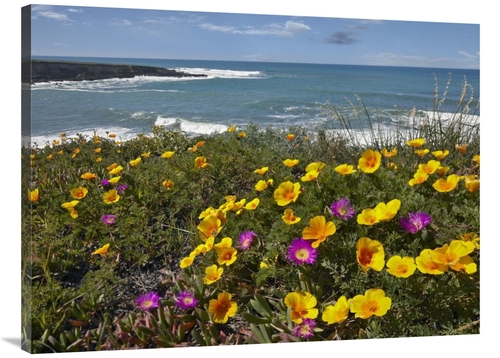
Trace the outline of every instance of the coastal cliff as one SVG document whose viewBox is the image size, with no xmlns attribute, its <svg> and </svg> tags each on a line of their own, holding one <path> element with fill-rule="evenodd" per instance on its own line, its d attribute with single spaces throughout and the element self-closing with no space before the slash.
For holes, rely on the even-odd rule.
<svg viewBox="0 0 500 358">
<path fill-rule="evenodd" d="M 52 81 L 80 81 L 99 80 L 113 78 L 132 78 L 136 76 L 149 76 L 172 77 L 206 77 L 206 75 L 198 74 L 191 74 L 174 70 L 158 67 L 118 64 L 89 63 L 79 62 L 31 60 L 31 79 L 28 71 L 23 71 L 22 83 L 36 83 Z M 22 67 L 29 65 L 29 62 L 25 62 Z"/>
</svg>

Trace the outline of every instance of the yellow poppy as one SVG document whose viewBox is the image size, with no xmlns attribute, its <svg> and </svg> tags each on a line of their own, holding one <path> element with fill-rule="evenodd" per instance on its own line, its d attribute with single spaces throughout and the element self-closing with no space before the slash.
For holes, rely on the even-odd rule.
<svg viewBox="0 0 500 358">
<path fill-rule="evenodd" d="M 318 248 L 319 244 L 326 240 L 327 237 L 333 235 L 336 231 L 336 227 L 333 221 L 326 222 L 325 216 L 317 216 L 310 219 L 309 226 L 305 227 L 302 233 L 302 237 L 307 240 L 316 240 L 310 245 L 314 248 Z"/>
<path fill-rule="evenodd" d="M 341 296 L 334 305 L 327 306 L 323 312 L 322 316 L 322 320 L 328 324 L 332 324 L 342 322 L 347 319 L 352 301 L 351 299 L 347 300 L 346 296 Z"/>
<path fill-rule="evenodd" d="M 436 170 L 436 174 L 440 175 L 438 176 L 443 176 L 447 174 L 449 172 L 450 168 L 451 167 L 447 167 L 439 166 Z"/>
<path fill-rule="evenodd" d="M 381 289 L 368 289 L 364 295 L 357 295 L 352 299 L 352 303 L 350 307 L 351 312 L 354 313 L 356 318 L 369 319 L 372 315 L 381 316 L 385 315 L 390 308 L 392 304 L 391 298 L 385 296 L 385 292 Z"/>
<path fill-rule="evenodd" d="M 115 203 L 120 200 L 120 196 L 117 191 L 118 190 L 112 189 L 107 192 L 103 194 L 103 200 L 106 204 L 110 204 Z"/>
<path fill-rule="evenodd" d="M 214 237 L 220 232 L 222 228 L 221 224 L 222 224 L 220 219 L 212 215 L 210 215 L 203 218 L 203 219 L 197 227 L 200 239 L 204 242 L 210 237 Z"/>
<path fill-rule="evenodd" d="M 195 162 L 194 166 L 197 168 L 204 168 L 208 165 L 206 157 L 202 156 L 195 158 Z"/>
<path fill-rule="evenodd" d="M 367 209 L 363 209 L 361 213 L 357 215 L 357 223 L 361 225 L 366 225 L 370 226 L 380 222 L 380 216 L 379 213 L 381 212 L 374 209 L 368 208 Z"/>
<path fill-rule="evenodd" d="M 397 154 L 397 148 L 393 148 L 392 151 L 389 151 L 385 148 L 383 148 L 381 152 L 382 155 L 387 158 L 391 158 Z"/>
<path fill-rule="evenodd" d="M 387 272 L 396 277 L 401 278 L 407 278 L 412 275 L 415 271 L 417 267 L 412 257 L 395 255 L 388 260 L 386 264 L 387 268 Z"/>
<path fill-rule="evenodd" d="M 130 165 L 135 167 L 136 166 L 141 162 L 142 158 L 140 157 L 137 158 L 129 162 Z"/>
<path fill-rule="evenodd" d="M 292 209 L 285 209 L 284 214 L 282 217 L 283 221 L 288 225 L 296 224 L 296 223 L 300 222 L 301 218 L 296 216 L 295 215 Z"/>
<path fill-rule="evenodd" d="M 287 159 L 282 163 L 285 165 L 289 167 L 293 167 L 299 163 L 299 160 L 297 159 Z"/>
<path fill-rule="evenodd" d="M 88 191 L 89 190 L 83 187 L 76 187 L 78 188 L 73 188 L 70 192 L 74 199 L 81 199 L 85 197 L 87 195 Z"/>
<path fill-rule="evenodd" d="M 410 147 L 418 148 L 422 146 L 425 142 L 425 139 L 423 138 L 418 138 L 416 139 L 415 139 L 407 141 L 407 145 L 412 146 Z"/>
<path fill-rule="evenodd" d="M 377 151 L 373 151 L 375 150 L 367 149 L 362 155 L 358 162 L 358 169 L 359 169 L 366 173 L 372 173 L 376 171 L 380 166 L 381 162 L 381 154 Z"/>
<path fill-rule="evenodd" d="M 364 272 L 368 272 L 368 269 L 372 269 L 376 271 L 381 271 L 385 264 L 384 256 L 385 256 L 383 247 L 380 242 L 376 240 L 372 240 L 367 237 L 362 237 L 357 241 L 356 246 L 356 250 L 357 260 L 361 267 Z"/>
<path fill-rule="evenodd" d="M 269 167 L 264 167 L 254 170 L 254 173 L 258 174 L 263 175 L 268 171 Z"/>
<path fill-rule="evenodd" d="M 429 175 L 433 174 L 440 166 L 440 162 L 435 160 L 431 160 L 427 162 L 428 163 L 418 165 L 418 170 L 420 170 Z"/>
<path fill-rule="evenodd" d="M 308 172 L 314 171 L 321 172 L 321 171 L 326 165 L 326 163 L 322 162 L 313 162 L 309 164 L 306 167 L 305 171 Z"/>
<path fill-rule="evenodd" d="M 425 274 L 440 275 L 448 270 L 449 266 L 439 263 L 433 261 L 430 256 L 431 250 L 429 249 L 423 249 L 420 254 L 415 260 L 417 268 L 420 272 Z"/>
<path fill-rule="evenodd" d="M 95 255 L 97 254 L 104 255 L 107 253 L 110 246 L 109 242 L 108 244 L 106 244 L 100 248 L 94 251 L 92 254 Z"/>
<path fill-rule="evenodd" d="M 81 177 L 82 179 L 89 180 L 97 177 L 97 175 L 92 173 L 87 172 L 81 175 Z"/>
<path fill-rule="evenodd" d="M 305 182 L 310 181 L 316 180 L 320 173 L 319 171 L 315 170 L 310 170 L 312 171 L 308 171 L 305 175 L 301 177 L 301 181 Z"/>
<path fill-rule="evenodd" d="M 455 147 L 455 149 L 461 153 L 465 153 L 465 152 L 468 147 L 468 145 L 466 144 L 458 145 L 458 143 Z"/>
<path fill-rule="evenodd" d="M 420 169 L 414 174 L 414 178 L 410 180 L 409 181 L 409 185 L 412 186 L 423 183 L 428 179 L 429 175 L 422 170 Z"/>
<path fill-rule="evenodd" d="M 468 191 L 472 192 L 476 192 L 479 190 L 480 186 L 480 179 L 476 177 L 478 176 L 472 175 L 470 176 L 466 176 L 464 182 L 465 180 L 465 186 Z"/>
<path fill-rule="evenodd" d="M 39 189 L 37 188 L 32 191 L 29 188 L 28 191 L 28 200 L 32 202 L 34 202 L 38 200 L 39 198 Z"/>
<path fill-rule="evenodd" d="M 119 165 L 109 171 L 109 174 L 114 175 L 119 174 L 123 169 L 123 167 Z"/>
<path fill-rule="evenodd" d="M 168 190 L 172 190 L 174 186 L 174 184 L 171 180 L 167 180 L 162 183 L 163 187 L 164 187 Z"/>
<path fill-rule="evenodd" d="M 267 182 L 264 180 L 260 180 L 256 183 L 255 188 L 255 190 L 260 192 L 266 189 L 268 186 Z"/>
<path fill-rule="evenodd" d="M 203 281 L 205 284 L 209 285 L 219 280 L 222 276 L 223 272 L 223 268 L 218 268 L 215 264 L 211 266 L 210 266 L 205 269 L 205 275 Z"/>
<path fill-rule="evenodd" d="M 280 184 L 278 188 L 274 192 L 274 198 L 279 206 L 285 206 L 292 202 L 296 201 L 299 195 L 300 191 L 300 183 L 293 183 L 289 181 Z"/>
<path fill-rule="evenodd" d="M 334 171 L 342 175 L 347 175 L 352 174 L 356 172 L 353 165 L 343 164 L 340 165 L 334 168 Z"/>
<path fill-rule="evenodd" d="M 460 180 L 460 176 L 454 174 L 450 174 L 446 179 L 446 180 L 441 178 L 436 181 L 432 186 L 439 192 L 449 192 L 453 190 L 457 187 L 458 183 Z"/>
<path fill-rule="evenodd" d="M 425 155 L 429 153 L 429 149 L 418 149 L 414 151 L 415 153 L 416 154 L 421 158 L 425 156 Z"/>
<path fill-rule="evenodd" d="M 300 292 L 296 292 L 288 293 L 285 297 L 284 302 L 287 307 L 291 308 L 290 313 L 290 318 L 293 322 L 298 324 L 302 323 L 303 319 L 314 319 L 318 316 L 319 310 L 315 307 L 317 304 L 317 299 L 313 295 L 306 291 L 302 291 Z"/>
<path fill-rule="evenodd" d="M 449 155 L 449 151 L 447 150 L 443 151 L 439 150 L 437 151 L 433 151 L 432 153 L 436 159 L 440 161 L 447 157 Z"/>
<path fill-rule="evenodd" d="M 212 315 L 212 320 L 216 323 L 226 323 L 229 317 L 233 317 L 237 311 L 237 302 L 231 301 L 232 295 L 226 292 L 221 292 L 216 299 L 211 299 L 209 302 L 208 312 Z"/>
<path fill-rule="evenodd" d="M 246 204 L 245 207 L 246 210 L 255 210 L 259 204 L 260 203 L 260 199 L 258 198 L 256 198 Z"/>
<path fill-rule="evenodd" d="M 175 153 L 176 152 L 171 151 L 167 151 L 163 153 L 161 157 L 167 159 L 172 157 Z"/>
</svg>

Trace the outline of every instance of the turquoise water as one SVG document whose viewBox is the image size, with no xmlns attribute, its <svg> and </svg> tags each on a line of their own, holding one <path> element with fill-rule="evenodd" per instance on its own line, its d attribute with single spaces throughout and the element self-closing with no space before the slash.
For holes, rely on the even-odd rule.
<svg viewBox="0 0 500 358">
<path fill-rule="evenodd" d="M 95 131 L 102 136 L 106 131 L 116 133 L 123 141 L 142 133 L 150 133 L 153 125 L 164 125 L 170 128 L 181 129 L 190 135 L 225 131 L 231 124 L 243 127 L 249 123 L 277 126 L 306 125 L 311 128 L 317 125 L 323 125 L 330 129 L 339 128 L 339 124 L 321 108 L 328 103 L 349 118 L 355 116 L 352 105 L 359 107 L 361 100 L 373 118 L 389 127 L 406 120 L 415 108 L 419 117 L 424 118 L 435 109 L 436 84 L 440 99 L 446 90 L 446 99 L 440 108 L 444 118 L 454 114 L 465 80 L 473 87 L 472 115 L 479 116 L 479 110 L 475 111 L 479 97 L 479 70 L 473 70 L 305 64 L 281 63 L 143 59 L 52 57 L 36 57 L 42 59 L 59 59 L 75 61 L 133 64 L 163 67 L 191 73 L 204 73 L 209 77 L 184 79 L 145 77 L 77 82 L 39 83 L 32 86 L 32 140 L 39 144 L 47 143 L 64 131 L 69 135 L 80 133 L 92 135 Z M 472 93 L 469 89 L 465 98 L 469 99 Z"/>
</svg>

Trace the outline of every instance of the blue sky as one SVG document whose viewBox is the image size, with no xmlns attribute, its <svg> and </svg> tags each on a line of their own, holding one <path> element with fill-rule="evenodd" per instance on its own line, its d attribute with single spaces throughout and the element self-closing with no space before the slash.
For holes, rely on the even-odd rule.
<svg viewBox="0 0 500 358">
<path fill-rule="evenodd" d="M 479 24 L 412 21 L 368 20 L 345 18 L 247 14 L 183 11 L 124 9 L 118 8 L 32 5 L 32 55 L 151 58 L 289 62 L 341 64 L 465 68 L 479 69 Z"/>
</svg>

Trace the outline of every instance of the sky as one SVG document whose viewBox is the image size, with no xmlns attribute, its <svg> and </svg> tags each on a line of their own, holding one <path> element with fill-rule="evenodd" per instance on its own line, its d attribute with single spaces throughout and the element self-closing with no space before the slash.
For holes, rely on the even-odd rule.
<svg viewBox="0 0 500 358">
<path fill-rule="evenodd" d="M 472 23 L 432 22 L 424 21 L 401 21 L 378 19 L 359 19 L 334 17 L 270 15 L 237 13 L 128 9 L 96 7 L 32 5 L 32 55 L 139 58 L 221 60 L 340 64 L 479 69 L 479 34 L 480 25 Z"/>
</svg>

